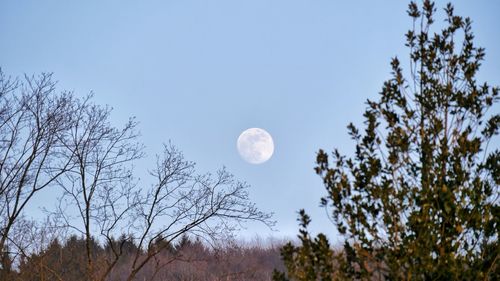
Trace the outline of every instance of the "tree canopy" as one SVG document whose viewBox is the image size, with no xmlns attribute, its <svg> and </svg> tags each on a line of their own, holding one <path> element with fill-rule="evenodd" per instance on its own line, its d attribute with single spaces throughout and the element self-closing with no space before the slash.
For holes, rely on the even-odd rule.
<svg viewBox="0 0 500 281">
<path fill-rule="evenodd" d="M 435 28 L 436 9 L 433 2 L 426 0 L 420 6 L 413 2 L 409 3 L 408 14 L 414 23 L 406 35 L 406 45 L 409 49 L 409 61 L 406 72 L 397 56 L 391 60 L 392 77 L 383 84 L 378 100 L 368 100 L 362 130 L 350 123 L 347 130 L 355 144 L 355 152 L 348 157 L 336 149 L 331 154 L 318 150 L 315 171 L 323 180 L 327 195 L 321 199 L 321 205 L 328 208 L 337 230 L 345 239 L 343 252 L 332 251 L 324 234 L 312 239 L 306 228 L 310 220 L 304 211 L 300 212 L 301 229 L 300 233 L 301 245 L 295 246 L 290 243 L 281 250 L 287 269 L 286 273 L 275 272 L 275 280 L 295 280 L 368 279 L 379 278 L 383 280 L 494 280 L 498 275 L 500 201 L 499 197 L 500 167 L 500 152 L 492 141 L 497 136 L 500 119 L 498 112 L 489 112 L 498 100 L 498 88 L 477 81 L 476 76 L 486 51 L 475 45 L 471 19 L 455 15 L 453 6 L 449 3 L 444 9 L 446 15 L 443 29 Z"/>
</svg>

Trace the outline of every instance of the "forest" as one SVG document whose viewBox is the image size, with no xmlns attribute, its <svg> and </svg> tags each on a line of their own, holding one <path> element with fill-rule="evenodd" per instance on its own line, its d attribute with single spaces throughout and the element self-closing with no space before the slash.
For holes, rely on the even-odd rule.
<svg viewBox="0 0 500 281">
<path fill-rule="evenodd" d="M 254 242 L 249 244 L 239 243 L 233 243 L 218 247 L 209 247 L 200 240 L 182 236 L 178 242 L 171 244 L 136 276 L 136 280 L 176 280 L 181 281 L 196 280 L 219 281 L 228 280 L 271 280 L 273 269 L 284 269 L 279 254 L 279 249 L 282 243 L 278 243 L 269 241 L 261 243 Z M 11 271 L 5 276 L 10 280 L 88 280 L 85 273 L 86 263 L 84 255 L 86 244 L 84 239 L 75 236 L 71 236 L 62 242 L 57 239 L 53 240 L 41 251 L 21 258 L 16 266 L 17 271 Z M 120 244 L 123 252 L 124 258 L 120 260 L 108 276 L 108 280 L 126 280 L 129 275 L 135 254 L 139 252 L 141 256 L 145 256 L 133 241 L 123 236 L 110 243 Z M 101 246 L 94 240 L 91 245 L 97 266 L 96 271 L 106 270 L 105 266 L 100 267 L 99 264 L 105 264 L 113 254 L 110 245 Z M 160 247 L 165 241 L 160 238 L 155 241 L 153 247 Z M 4 259 L 4 266 L 10 266 Z"/>
</svg>

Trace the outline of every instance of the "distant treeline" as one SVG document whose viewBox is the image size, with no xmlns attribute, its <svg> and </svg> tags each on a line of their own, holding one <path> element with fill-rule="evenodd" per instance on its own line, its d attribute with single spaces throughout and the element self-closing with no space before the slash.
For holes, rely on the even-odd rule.
<svg viewBox="0 0 500 281">
<path fill-rule="evenodd" d="M 242 245 L 234 242 L 223 246 L 210 246 L 198 239 L 192 238 L 185 235 L 175 243 L 167 245 L 165 251 L 155 257 L 154 262 L 149 263 L 133 280 L 177 280 L 181 281 L 194 280 L 253 280 L 271 280 L 273 269 L 284 269 L 279 252 L 281 246 L 270 243 L 261 244 L 257 243 Z M 18 265 L 7 255 L 3 255 L 3 264 L 11 267 L 4 271 L 9 272 L 8 280 L 63 280 L 82 281 L 87 280 L 86 271 L 87 262 L 85 253 L 86 249 L 86 243 L 85 238 L 73 235 L 63 241 L 55 239 L 44 249 L 19 258 Z M 102 245 L 93 240 L 91 244 L 95 262 L 94 271 L 99 275 L 103 275 L 100 271 L 109 268 L 107 264 L 112 258 L 114 249 L 119 248 L 123 253 L 106 280 L 126 280 L 130 274 L 131 266 L 137 252 L 142 252 L 139 259 L 148 256 L 130 238 L 123 236 L 113 241 L 115 248 L 108 244 Z M 156 239 L 154 247 L 163 247 L 166 242 L 162 239 Z"/>
</svg>

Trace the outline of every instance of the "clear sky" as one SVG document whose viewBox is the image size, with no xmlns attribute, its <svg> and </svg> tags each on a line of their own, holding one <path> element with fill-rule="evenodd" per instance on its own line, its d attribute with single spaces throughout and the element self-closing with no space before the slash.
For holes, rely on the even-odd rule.
<svg viewBox="0 0 500 281">
<path fill-rule="evenodd" d="M 295 236 L 297 232 L 296 213 L 302 207 L 313 217 L 312 229 L 335 237 L 334 228 L 319 205 L 319 200 L 325 193 L 321 180 L 313 171 L 316 151 L 320 148 L 330 151 L 335 147 L 348 154 L 353 146 L 347 136 L 345 126 L 351 121 L 360 124 L 365 100 L 376 96 L 390 72 L 390 57 L 397 55 L 403 62 L 408 61 L 408 51 L 404 46 L 404 34 L 412 25 L 406 13 L 408 1 L 256 0 L 68 1 L 46 1 L 0 0 L 0 65 L 7 74 L 18 76 L 53 71 L 60 90 L 73 90 L 82 97 L 93 90 L 96 102 L 114 107 L 113 122 L 120 126 L 130 116 L 137 116 L 149 157 L 137 163 L 138 176 L 144 177 L 145 171 L 153 165 L 153 155 L 160 152 L 161 144 L 170 140 L 183 151 L 188 159 L 197 162 L 199 171 L 212 171 L 225 165 L 236 177 L 251 184 L 251 198 L 262 210 L 274 212 L 278 231 L 273 233 L 261 225 L 251 225 L 241 236 Z M 453 1 L 457 15 L 471 16 L 477 44 L 486 48 L 486 58 L 478 78 L 500 86 L 500 1 Z M 254 165 L 244 162 L 237 153 L 236 141 L 240 132 L 251 127 L 262 127 L 274 137 L 275 155 L 265 164 Z M 436 19 L 441 23 L 445 1 L 438 1 L 437 6 L 440 12 Z M 34 215 L 38 211 L 36 204 L 29 209 Z M 43 202 L 51 202 L 52 196 L 45 195 Z"/>
</svg>

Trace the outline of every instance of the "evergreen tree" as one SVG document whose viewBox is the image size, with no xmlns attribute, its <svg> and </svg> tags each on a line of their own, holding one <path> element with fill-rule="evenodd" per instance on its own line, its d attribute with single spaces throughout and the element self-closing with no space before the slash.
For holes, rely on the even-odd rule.
<svg viewBox="0 0 500 281">
<path fill-rule="evenodd" d="M 500 118 L 499 112 L 487 113 L 498 100 L 498 88 L 477 82 L 475 77 L 485 54 L 484 49 L 474 46 L 470 19 L 455 15 L 451 3 L 446 6 L 445 27 L 439 31 L 432 30 L 436 10 L 433 2 L 425 0 L 421 7 L 411 1 L 408 12 L 413 21 L 413 28 L 406 35 L 410 56 L 409 73 L 404 72 L 397 57 L 391 60 L 392 78 L 384 83 L 379 99 L 375 102 L 368 99 L 363 132 L 350 123 L 348 131 L 356 145 L 353 157 L 344 156 L 337 149 L 330 155 L 321 150 L 317 154 L 316 173 L 321 176 L 328 193 L 321 201 L 322 206 L 331 206 L 333 220 L 337 229 L 345 237 L 344 252 L 336 255 L 330 250 L 319 256 L 310 254 L 310 249 L 325 243 L 320 237 L 313 239 L 306 235 L 308 229 L 301 229 L 302 246 L 298 247 L 283 247 L 282 254 L 288 273 L 275 273 L 275 280 L 379 279 L 384 280 L 498 280 L 500 198 L 500 150 L 487 150 L 498 133 Z M 334 269 L 328 278 L 321 275 L 322 266 L 310 267 L 329 254 L 335 261 Z M 300 277 L 301 271 L 307 271 L 307 277 Z M 301 217 L 304 222 L 307 216 L 302 212 Z"/>
<path fill-rule="evenodd" d="M 300 247 L 295 246 L 290 242 L 284 245 L 281 250 L 281 254 L 290 279 L 303 281 L 310 280 L 330 280 L 334 272 L 334 253 L 331 249 L 330 245 L 325 235 L 319 234 L 316 238 L 312 238 L 307 230 L 307 227 L 311 220 L 304 210 L 299 210 L 299 220 L 300 224 L 299 237 L 301 243 Z M 278 280 L 287 280 L 286 275 L 283 273 L 275 270 L 273 273 L 273 279 Z"/>
</svg>

